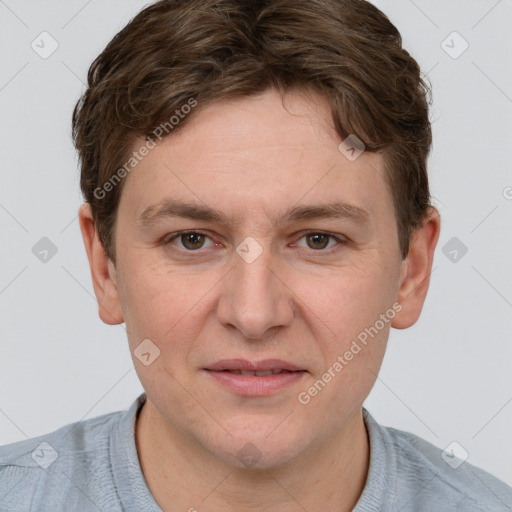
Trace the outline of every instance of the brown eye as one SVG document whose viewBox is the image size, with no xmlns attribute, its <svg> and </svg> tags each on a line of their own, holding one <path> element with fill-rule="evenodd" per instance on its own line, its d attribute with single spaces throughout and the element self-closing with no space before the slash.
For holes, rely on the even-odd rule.
<svg viewBox="0 0 512 512">
<path fill-rule="evenodd" d="M 190 256 L 192 252 L 197 252 L 198 256 L 206 253 L 208 248 L 212 248 L 220 245 L 213 241 L 209 235 L 205 232 L 189 230 L 190 231 L 184 231 L 176 232 L 163 238 L 162 243 L 167 249 L 175 254 L 182 256 L 187 254 Z"/>
<path fill-rule="evenodd" d="M 189 250 L 196 250 L 201 248 L 204 244 L 205 239 L 205 235 L 198 233 L 188 233 L 180 235 L 180 240 L 185 248 Z"/>
<path fill-rule="evenodd" d="M 329 243 L 329 239 L 332 238 L 330 235 L 319 233 L 315 233 L 306 235 L 307 242 L 309 247 L 313 249 L 325 249 Z"/>
</svg>

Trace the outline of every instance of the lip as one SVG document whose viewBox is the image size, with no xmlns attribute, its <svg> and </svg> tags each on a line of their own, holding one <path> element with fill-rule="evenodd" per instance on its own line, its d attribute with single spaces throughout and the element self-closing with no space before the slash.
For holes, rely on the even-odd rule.
<svg viewBox="0 0 512 512">
<path fill-rule="evenodd" d="M 239 395 L 258 397 L 271 395 L 299 381 L 308 372 L 291 363 L 278 359 L 269 359 L 256 362 L 240 359 L 231 359 L 218 361 L 204 369 L 215 381 Z M 264 376 L 243 375 L 230 373 L 222 370 L 264 371 L 273 369 L 287 370 L 289 372 Z"/>
</svg>

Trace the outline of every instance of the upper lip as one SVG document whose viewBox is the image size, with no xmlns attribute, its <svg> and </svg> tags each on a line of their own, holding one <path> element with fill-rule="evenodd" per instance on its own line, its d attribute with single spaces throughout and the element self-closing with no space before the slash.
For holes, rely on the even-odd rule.
<svg viewBox="0 0 512 512">
<path fill-rule="evenodd" d="M 303 369 L 289 362 L 278 359 L 269 359 L 258 361 L 251 361 L 243 359 L 224 359 L 226 360 L 221 360 L 214 363 L 205 368 L 207 370 L 219 371 L 226 370 L 260 371 L 281 369 L 279 370 L 298 371 L 302 371 Z"/>
</svg>

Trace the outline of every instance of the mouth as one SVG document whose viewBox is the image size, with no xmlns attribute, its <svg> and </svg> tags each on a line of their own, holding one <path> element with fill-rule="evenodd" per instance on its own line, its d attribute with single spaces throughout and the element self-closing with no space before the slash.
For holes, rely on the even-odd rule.
<svg viewBox="0 0 512 512">
<path fill-rule="evenodd" d="M 205 368 L 207 370 L 221 372 L 231 372 L 235 374 L 264 376 L 287 372 L 306 371 L 299 366 L 287 361 L 279 359 L 268 359 L 257 361 L 252 361 L 244 359 L 224 359 L 214 363 Z"/>
<path fill-rule="evenodd" d="M 246 396 L 265 396 L 273 394 L 294 383 L 301 379 L 307 371 L 294 364 L 282 360 L 270 359 L 256 362 L 240 359 L 233 359 L 219 361 L 203 369 L 218 383 L 236 394 Z"/>
<path fill-rule="evenodd" d="M 297 372 L 303 370 L 298 370 L 292 371 L 284 369 L 279 369 L 278 368 L 274 369 L 257 371 L 243 370 L 239 369 L 229 370 L 220 370 L 220 371 L 236 375 L 251 376 L 263 377 L 273 375 L 284 373 L 290 373 Z M 212 371 L 217 371 L 215 370 L 209 370 Z"/>
</svg>

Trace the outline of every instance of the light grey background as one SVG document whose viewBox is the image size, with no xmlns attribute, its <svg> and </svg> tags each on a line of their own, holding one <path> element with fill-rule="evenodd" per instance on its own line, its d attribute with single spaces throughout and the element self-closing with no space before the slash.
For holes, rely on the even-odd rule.
<svg viewBox="0 0 512 512">
<path fill-rule="evenodd" d="M 430 162 L 432 192 L 443 219 L 430 290 L 420 321 L 407 331 L 392 331 L 388 350 L 378 382 L 365 404 L 380 423 L 413 432 L 443 448 L 456 440 L 469 454 L 468 461 L 482 467 L 512 485 L 512 276 L 511 261 L 512 175 L 509 157 L 512 140 L 512 75 L 510 64 L 512 49 L 512 0 L 385 0 L 375 2 L 401 31 L 405 46 L 430 76 L 434 98 L 433 113 L 434 147 Z M 77 210 L 81 202 L 76 158 L 70 137 L 71 112 L 82 90 L 89 64 L 113 36 L 147 3 L 139 0 L 78 0 L 58 1 L 0 0 L 0 133 L 2 165 L 0 187 L 0 227 L 2 238 L 0 257 L 0 445 L 44 434 L 68 423 L 127 408 L 142 389 L 132 365 L 124 326 L 109 327 L 100 322 L 77 219 Z M 43 264 L 31 251 L 40 238 L 47 237 L 59 248 L 57 254 Z M 58 43 L 58 49 L 45 60 L 30 47 L 33 40 L 42 47 L 40 32 L 47 31 Z M 454 248 L 441 249 L 455 236 L 468 248 L 467 254 L 449 252 Z M 445 51 L 458 53 L 464 45 L 456 30 L 470 47 L 456 59 Z"/>
</svg>

